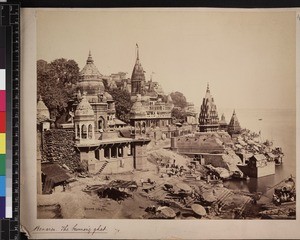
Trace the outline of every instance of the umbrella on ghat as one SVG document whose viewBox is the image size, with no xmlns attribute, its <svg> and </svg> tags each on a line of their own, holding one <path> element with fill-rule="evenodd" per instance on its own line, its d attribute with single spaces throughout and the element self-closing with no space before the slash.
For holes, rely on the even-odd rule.
<svg viewBox="0 0 300 240">
<path fill-rule="evenodd" d="M 165 217 L 170 218 L 175 218 L 176 214 L 174 210 L 173 209 L 169 207 L 164 207 L 166 208 L 162 208 L 160 211 Z"/>
<path fill-rule="evenodd" d="M 176 184 L 177 187 L 182 190 L 187 192 L 191 192 L 192 190 L 192 188 L 188 185 L 184 183 L 182 183 L 180 182 Z"/>
<path fill-rule="evenodd" d="M 202 205 L 198 204 L 193 204 L 191 207 L 194 212 L 195 213 L 200 216 L 205 216 L 207 214 L 205 209 Z"/>
</svg>

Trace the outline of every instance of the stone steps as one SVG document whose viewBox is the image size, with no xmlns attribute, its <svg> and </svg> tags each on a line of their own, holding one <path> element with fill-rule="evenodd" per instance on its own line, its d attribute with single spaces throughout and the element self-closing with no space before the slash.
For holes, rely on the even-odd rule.
<svg viewBox="0 0 300 240">
<path fill-rule="evenodd" d="M 106 161 L 101 167 L 97 174 L 100 174 L 104 169 L 106 167 L 108 163 L 108 161 Z"/>
</svg>

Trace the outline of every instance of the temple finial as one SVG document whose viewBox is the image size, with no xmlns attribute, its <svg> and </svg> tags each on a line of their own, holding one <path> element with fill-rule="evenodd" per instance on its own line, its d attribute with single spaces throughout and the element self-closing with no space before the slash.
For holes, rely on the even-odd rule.
<svg viewBox="0 0 300 240">
<path fill-rule="evenodd" d="M 88 59 L 87 58 L 87 63 L 93 63 L 92 55 L 91 54 L 91 50 L 89 50 Z"/>
<path fill-rule="evenodd" d="M 136 42 L 137 55 L 137 60 L 139 60 L 139 47 L 137 43 Z"/>
<path fill-rule="evenodd" d="M 207 92 L 211 91 L 209 89 L 209 83 L 207 83 Z"/>
</svg>

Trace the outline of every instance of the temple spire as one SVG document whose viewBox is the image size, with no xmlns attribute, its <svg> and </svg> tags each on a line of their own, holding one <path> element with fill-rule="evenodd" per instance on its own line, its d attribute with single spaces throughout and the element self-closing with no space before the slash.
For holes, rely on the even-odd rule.
<svg viewBox="0 0 300 240">
<path fill-rule="evenodd" d="M 136 42 L 137 55 L 137 60 L 139 60 L 139 47 L 137 43 Z"/>
<path fill-rule="evenodd" d="M 87 65 L 89 63 L 93 63 L 94 62 L 92 58 L 91 51 L 90 49 L 89 51 L 89 56 L 88 54 Z"/>
</svg>

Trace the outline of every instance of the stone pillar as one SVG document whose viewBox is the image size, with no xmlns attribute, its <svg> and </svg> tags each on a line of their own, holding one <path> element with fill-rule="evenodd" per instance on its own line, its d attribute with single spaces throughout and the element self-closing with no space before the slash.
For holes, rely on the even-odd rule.
<svg viewBox="0 0 300 240">
<path fill-rule="evenodd" d="M 79 139 L 83 138 L 82 137 L 82 124 L 79 124 L 79 128 L 80 126 L 79 131 Z"/>
<path fill-rule="evenodd" d="M 99 160 L 103 160 L 104 158 L 104 150 L 105 149 L 101 148 L 99 150 Z"/>
<path fill-rule="evenodd" d="M 177 152 L 177 138 L 175 137 L 171 137 L 171 150 Z"/>
<path fill-rule="evenodd" d="M 108 147 L 108 158 L 111 159 L 111 147 Z"/>
<path fill-rule="evenodd" d="M 92 126 L 92 139 L 95 139 L 95 131 L 93 123 Z"/>
<path fill-rule="evenodd" d="M 134 155 L 135 162 L 135 166 L 137 170 L 143 170 L 147 169 L 147 156 L 146 145 L 144 145 L 141 143 L 135 143 L 135 148 L 134 152 L 135 156 Z"/>
<path fill-rule="evenodd" d="M 124 158 L 124 153 L 125 151 L 125 156 L 128 156 L 128 150 L 129 148 L 126 144 L 123 149 L 123 156 Z"/>
<path fill-rule="evenodd" d="M 121 156 L 123 159 L 124 155 L 124 148 L 125 147 L 121 146 Z"/>
</svg>

